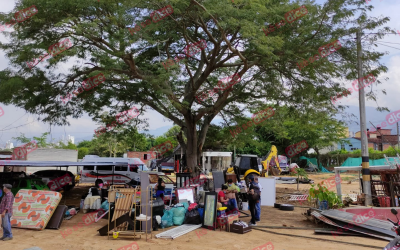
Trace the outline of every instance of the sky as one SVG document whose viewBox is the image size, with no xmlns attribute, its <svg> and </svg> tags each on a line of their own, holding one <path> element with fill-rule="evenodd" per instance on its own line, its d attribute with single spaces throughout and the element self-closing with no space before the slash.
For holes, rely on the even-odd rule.
<svg viewBox="0 0 400 250">
<path fill-rule="evenodd" d="M 369 15 L 377 17 L 388 16 L 391 20 L 384 25 L 399 31 L 399 33 L 389 35 L 380 41 L 391 47 L 380 45 L 374 49 L 378 51 L 389 53 L 382 58 L 381 63 L 388 67 L 388 72 L 377 77 L 383 83 L 378 85 L 373 84 L 372 89 L 378 92 L 378 98 L 377 102 L 369 100 L 366 101 L 367 119 L 368 127 L 370 120 L 375 126 L 385 120 L 385 116 L 390 112 L 377 112 L 375 107 L 388 107 L 392 112 L 400 109 L 400 70 L 400 15 L 397 14 L 400 9 L 400 1 L 394 0 L 371 0 L 366 4 L 374 6 L 374 10 Z M 29 114 L 22 109 L 11 105 L 5 105 L 0 102 L 0 108 L 4 109 L 4 114 L 0 118 L 0 148 L 4 148 L 8 140 L 15 142 L 11 137 L 16 137 L 23 133 L 28 137 L 39 136 L 45 132 L 52 132 L 49 138 L 59 139 L 63 136 L 71 135 L 75 137 L 75 141 L 80 141 L 84 139 L 90 140 L 94 133 L 94 130 L 99 126 L 86 114 L 77 119 L 69 118 L 70 126 L 50 126 L 49 124 L 38 121 L 39 115 Z M 148 110 L 142 117 L 149 119 L 149 130 L 147 133 L 158 136 L 166 132 L 174 124 L 153 110 Z M 359 116 L 358 93 L 353 93 L 351 97 L 344 98 L 337 103 L 350 105 L 349 112 Z M 4 12 L 8 13 L 12 11 L 15 5 L 15 0 L 0 0 L 0 12 Z M 0 71 L 9 66 L 9 62 L 3 51 L 0 51 Z M 358 123 L 354 122 L 348 124 L 351 131 L 355 132 L 360 130 Z M 72 63 L 65 63 L 58 69 L 62 72 L 67 73 L 67 69 L 72 66 Z M 0 31 L 0 41 L 6 42 L 7 38 Z M 351 81 L 343 83 L 346 88 L 351 86 Z M 217 123 L 222 120 L 217 117 L 212 123 Z M 382 88 L 386 90 L 387 95 L 381 93 Z M 395 129 L 395 125 L 387 127 Z M 394 129 L 392 133 L 397 131 Z M 323 2 L 319 0 L 318 3 Z M 366 89 L 369 91 L 370 87 Z"/>
</svg>

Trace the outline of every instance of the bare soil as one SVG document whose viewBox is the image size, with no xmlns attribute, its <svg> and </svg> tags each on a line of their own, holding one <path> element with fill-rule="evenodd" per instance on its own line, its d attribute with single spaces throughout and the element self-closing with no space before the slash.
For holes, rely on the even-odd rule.
<svg viewBox="0 0 400 250">
<path fill-rule="evenodd" d="M 0 250 L 22 250 L 30 247 L 37 246 L 44 250 L 116 250 L 136 242 L 140 249 L 167 249 L 171 250 L 204 249 L 253 249 L 271 242 L 275 250 L 318 249 L 330 250 L 363 249 L 369 249 L 365 247 L 351 245 L 351 243 L 365 244 L 377 249 L 382 249 L 388 242 L 372 238 L 364 237 L 323 235 L 316 235 L 313 230 L 296 230 L 291 227 L 299 227 L 318 228 L 327 227 L 323 224 L 316 224 L 308 219 L 303 215 L 307 209 L 298 206 L 309 206 L 308 201 L 303 203 L 288 201 L 290 194 L 307 194 L 310 184 L 301 184 L 298 192 L 296 184 L 277 184 L 276 190 L 278 203 L 289 203 L 297 206 L 294 211 L 284 211 L 271 207 L 262 206 L 262 212 L 260 226 L 285 226 L 289 229 L 280 229 L 262 228 L 275 233 L 254 230 L 244 235 L 217 230 L 213 231 L 208 231 L 204 235 L 198 234 L 202 231 L 199 229 L 179 237 L 174 240 L 156 239 L 154 235 L 163 231 L 153 232 L 153 238 L 147 241 L 143 235 L 141 239 L 134 240 L 128 236 L 121 236 L 116 239 L 99 236 L 97 230 L 107 224 L 107 220 L 103 219 L 96 223 L 73 229 L 82 219 L 83 214 L 81 212 L 70 220 L 64 220 L 60 230 L 50 230 L 38 231 L 12 228 L 14 239 L 10 241 L 0 243 Z M 342 194 L 353 193 L 359 193 L 358 174 L 342 174 Z M 64 196 L 61 204 L 78 206 L 82 194 L 87 192 L 87 187 L 77 187 Z M 309 177 L 318 183 L 335 175 L 334 174 L 313 174 Z M 61 233 L 70 228 L 72 233 L 64 237 Z M 302 238 L 293 236 L 304 236 L 311 237 L 314 239 Z M 243 218 L 247 223 L 251 218 Z M 353 179 L 357 181 L 348 182 Z M 329 242 L 333 240 L 339 242 Z"/>
</svg>

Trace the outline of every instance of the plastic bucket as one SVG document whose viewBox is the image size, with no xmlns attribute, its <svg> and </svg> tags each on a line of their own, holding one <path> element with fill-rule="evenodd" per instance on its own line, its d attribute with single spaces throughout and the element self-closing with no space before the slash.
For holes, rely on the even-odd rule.
<svg viewBox="0 0 400 250">
<path fill-rule="evenodd" d="M 248 202 L 244 202 L 242 203 L 243 205 L 242 211 L 248 211 Z"/>
</svg>

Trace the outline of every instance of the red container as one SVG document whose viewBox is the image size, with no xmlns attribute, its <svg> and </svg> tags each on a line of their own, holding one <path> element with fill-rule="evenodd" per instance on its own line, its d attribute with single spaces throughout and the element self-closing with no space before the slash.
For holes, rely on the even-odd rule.
<svg viewBox="0 0 400 250">
<path fill-rule="evenodd" d="M 381 196 L 379 197 L 378 198 L 378 202 L 379 200 L 380 207 L 391 207 L 391 198 L 387 196 Z"/>
</svg>

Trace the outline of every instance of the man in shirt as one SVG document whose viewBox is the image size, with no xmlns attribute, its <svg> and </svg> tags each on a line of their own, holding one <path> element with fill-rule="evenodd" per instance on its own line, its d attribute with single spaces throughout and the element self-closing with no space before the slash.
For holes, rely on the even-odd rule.
<svg viewBox="0 0 400 250">
<path fill-rule="evenodd" d="M 12 208 L 14 200 L 14 196 L 11 191 L 12 186 L 9 184 L 4 184 L 3 187 L 4 194 L 2 200 L 0 204 L 0 214 L 2 218 L 3 236 L 0 240 L 6 241 L 14 239 L 11 231 L 11 227 L 10 220 L 13 212 Z"/>
<path fill-rule="evenodd" d="M 236 193 L 240 192 L 240 188 L 234 184 L 232 179 L 228 179 L 228 181 L 225 185 L 229 186 L 228 187 L 227 195 L 229 199 L 229 204 L 235 208 L 237 210 L 238 208 L 236 200 Z"/>
</svg>

